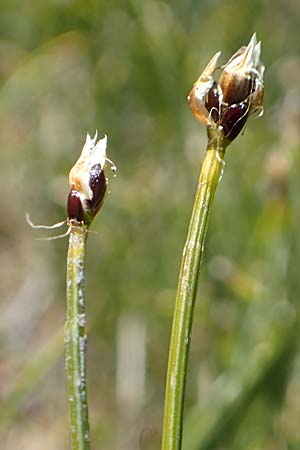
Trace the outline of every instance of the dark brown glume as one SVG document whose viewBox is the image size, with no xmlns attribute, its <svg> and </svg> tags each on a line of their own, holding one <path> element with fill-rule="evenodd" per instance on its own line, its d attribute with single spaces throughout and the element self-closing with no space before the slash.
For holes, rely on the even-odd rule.
<svg viewBox="0 0 300 450">
<path fill-rule="evenodd" d="M 253 81 L 250 77 L 237 75 L 233 73 L 224 70 L 221 76 L 219 83 L 223 93 L 223 97 L 222 101 L 230 105 L 239 103 L 247 99 L 250 94 L 253 87 Z"/>
</svg>

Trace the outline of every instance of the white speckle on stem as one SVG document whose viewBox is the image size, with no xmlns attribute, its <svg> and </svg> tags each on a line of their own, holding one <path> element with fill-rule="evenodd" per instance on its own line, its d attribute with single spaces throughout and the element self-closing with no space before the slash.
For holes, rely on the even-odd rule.
<svg viewBox="0 0 300 450">
<path fill-rule="evenodd" d="M 78 314 L 77 317 L 79 326 L 81 327 L 85 327 L 86 323 L 86 317 L 85 313 L 81 313 L 83 314 Z"/>
<path fill-rule="evenodd" d="M 171 373 L 170 385 L 172 390 L 175 388 L 176 378 L 176 376 L 174 372 Z"/>
</svg>

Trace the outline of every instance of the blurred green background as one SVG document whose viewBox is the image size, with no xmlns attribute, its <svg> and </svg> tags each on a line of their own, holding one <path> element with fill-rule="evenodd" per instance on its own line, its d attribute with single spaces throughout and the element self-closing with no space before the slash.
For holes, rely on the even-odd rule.
<svg viewBox="0 0 300 450">
<path fill-rule="evenodd" d="M 299 154 L 300 4 L 298 0 L 161 1 L 31 0 L 0 0 L 0 187 L 1 191 L 0 254 L 1 285 L 0 308 L 0 449 L 33 450 L 69 449 L 69 441 L 64 372 L 62 331 L 65 313 L 64 287 L 67 240 L 35 241 L 48 233 L 30 229 L 24 220 L 27 211 L 35 223 L 50 224 L 64 219 L 68 187 L 67 174 L 79 155 L 87 132 L 109 135 L 108 155 L 118 166 L 117 178 L 107 169 L 110 192 L 89 236 L 87 257 L 88 375 L 92 448 L 112 450 L 159 449 L 168 347 L 179 264 L 206 142 L 206 131 L 192 116 L 186 103 L 187 92 L 212 55 L 221 48 L 223 63 L 256 32 L 262 43 L 262 59 L 266 66 L 265 83 L 265 114 L 261 120 L 249 120 L 245 132 L 227 149 L 225 173 L 218 189 L 210 222 L 196 308 L 186 397 L 184 450 L 209 449 L 277 450 L 300 449 L 300 380 L 299 323 L 300 265 L 299 216 Z"/>
</svg>

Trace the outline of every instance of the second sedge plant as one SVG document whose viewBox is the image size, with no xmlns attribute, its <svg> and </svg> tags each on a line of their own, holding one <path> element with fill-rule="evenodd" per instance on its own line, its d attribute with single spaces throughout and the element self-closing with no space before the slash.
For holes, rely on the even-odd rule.
<svg viewBox="0 0 300 450">
<path fill-rule="evenodd" d="M 58 228 L 67 222 L 68 229 L 65 234 L 45 239 L 55 239 L 69 235 L 69 245 L 67 259 L 66 288 L 65 354 L 66 380 L 68 397 L 71 446 L 71 450 L 90 450 L 90 437 L 88 411 L 86 368 L 86 345 L 87 347 L 85 304 L 85 251 L 87 237 L 90 225 L 103 204 L 108 182 L 104 172 L 105 165 L 108 161 L 111 165 L 112 171 L 116 172 L 116 167 L 106 156 L 107 136 L 97 141 L 97 131 L 93 139 L 87 134 L 86 140 L 79 158 L 69 173 L 69 181 L 70 189 L 67 201 L 67 220 L 51 226 L 33 225 L 27 214 L 27 222 L 34 228 L 53 229 Z"/>
<path fill-rule="evenodd" d="M 65 340 L 65 356 L 71 442 L 71 450 L 90 450 L 90 444 L 86 379 L 86 344 L 85 293 L 85 277 L 84 270 L 85 248 L 88 230 L 90 225 L 103 203 L 107 187 L 107 181 L 104 171 L 105 164 L 108 160 L 106 156 L 106 148 L 107 140 L 106 136 L 97 142 L 97 133 L 93 139 L 88 134 L 80 157 L 71 170 L 69 176 L 70 190 L 67 203 L 69 246 L 67 262 L 66 307 Z"/>
<path fill-rule="evenodd" d="M 200 122 L 206 126 L 208 139 L 206 154 L 201 168 L 195 200 L 181 263 L 172 328 L 168 362 L 162 442 L 162 450 L 180 450 L 182 443 L 182 429 L 185 389 L 189 351 L 193 320 L 193 314 L 196 296 L 200 266 L 203 253 L 209 215 L 217 186 L 223 172 L 225 151 L 229 144 L 234 140 L 244 127 L 248 117 L 252 115 L 261 116 L 263 112 L 263 99 L 264 89 L 263 82 L 264 66 L 260 60 L 261 44 L 254 33 L 248 45 L 240 48 L 223 67 L 218 83 L 212 79 L 218 67 L 218 62 L 221 52 L 215 54 L 193 86 L 188 98 L 189 103 L 192 113 Z"/>
</svg>

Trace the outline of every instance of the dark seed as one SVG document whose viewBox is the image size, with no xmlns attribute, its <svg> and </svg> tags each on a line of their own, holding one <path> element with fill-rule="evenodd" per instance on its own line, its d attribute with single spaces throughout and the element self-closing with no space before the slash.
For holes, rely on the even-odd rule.
<svg viewBox="0 0 300 450">
<path fill-rule="evenodd" d="M 68 219 L 71 220 L 75 220 L 78 222 L 82 222 L 84 218 L 84 212 L 83 208 L 79 194 L 76 190 L 71 189 L 71 190 L 68 197 L 67 204 L 67 211 Z"/>
<path fill-rule="evenodd" d="M 87 200 L 87 204 L 88 206 L 94 214 L 100 209 L 106 191 L 107 185 L 107 181 L 104 172 L 101 168 L 100 164 L 96 164 L 90 171 L 90 181 L 89 185 L 93 192 L 93 196 L 92 200 Z"/>
<path fill-rule="evenodd" d="M 224 130 L 224 134 L 227 139 L 231 141 L 239 134 L 243 127 L 247 119 L 248 115 L 248 106 L 245 102 L 241 102 L 243 103 L 234 104 L 225 109 L 221 119 L 221 125 Z"/>
<path fill-rule="evenodd" d="M 208 92 L 205 104 L 206 109 L 211 113 L 211 116 L 214 121 L 217 122 L 219 118 L 219 94 L 216 81 L 214 82 L 212 87 L 211 88 Z"/>
</svg>

